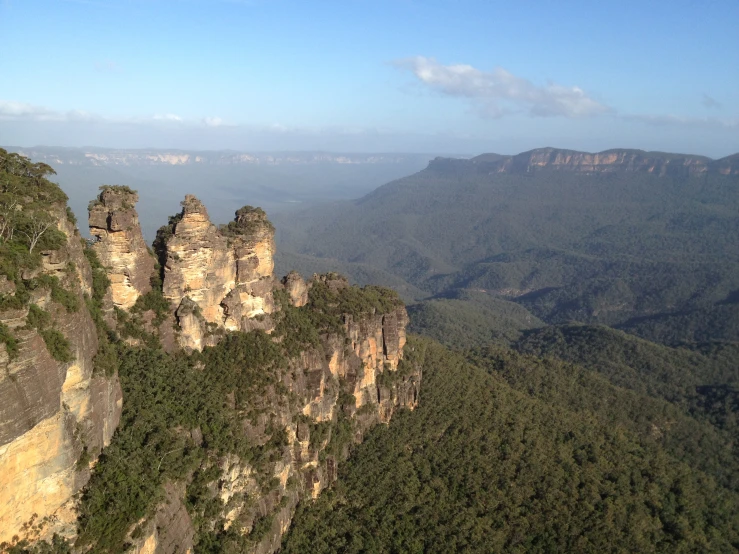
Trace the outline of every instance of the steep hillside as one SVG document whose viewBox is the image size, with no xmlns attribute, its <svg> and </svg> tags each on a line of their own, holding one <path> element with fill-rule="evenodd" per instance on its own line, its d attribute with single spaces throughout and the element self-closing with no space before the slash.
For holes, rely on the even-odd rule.
<svg viewBox="0 0 739 554">
<path fill-rule="evenodd" d="M 69 534 L 75 527 L 74 497 L 90 479 L 90 471 L 102 448 L 110 442 L 121 415 L 121 391 L 117 374 L 108 371 L 104 360 L 107 338 L 98 334 L 98 315 L 90 300 L 105 289 L 105 275 L 99 272 L 95 255 L 84 247 L 84 243 L 75 227 L 74 216 L 66 206 L 66 197 L 59 187 L 46 178 L 54 173 L 50 167 L 0 149 L 0 544 L 16 536 L 49 538 L 54 533 Z"/>
<path fill-rule="evenodd" d="M 732 329 L 736 329 L 735 291 L 739 289 L 739 226 L 739 167 L 735 157 L 714 161 L 701 157 L 622 150 L 593 154 L 543 149 L 511 157 L 487 155 L 469 160 L 435 159 L 426 170 L 389 184 L 353 203 L 317 209 L 279 220 L 281 248 L 305 256 L 368 265 L 401 278 L 430 295 L 447 295 L 454 289 L 477 289 L 518 303 L 547 323 L 581 322 L 629 326 L 648 338 L 682 334 L 684 340 L 720 331 L 718 324 L 700 313 L 723 305 Z M 670 318 L 652 326 L 640 323 L 643 318 L 695 316 L 703 320 L 698 329 Z M 724 338 L 737 339 L 735 332 Z"/>
<path fill-rule="evenodd" d="M 282 547 L 284 552 L 572 552 L 671 552 L 678 551 L 733 552 L 739 545 L 739 496 L 697 466 L 701 452 L 680 453 L 681 435 L 701 431 L 699 424 L 681 416 L 666 404 L 642 399 L 583 371 L 552 362 L 490 351 L 470 361 L 431 342 L 412 338 L 408 352 L 424 369 L 424 383 L 420 407 L 412 414 L 402 414 L 387 426 L 374 429 L 339 473 L 338 484 L 312 504 L 302 504 Z M 662 440 L 659 436 L 660 429 L 675 436 Z"/>
</svg>

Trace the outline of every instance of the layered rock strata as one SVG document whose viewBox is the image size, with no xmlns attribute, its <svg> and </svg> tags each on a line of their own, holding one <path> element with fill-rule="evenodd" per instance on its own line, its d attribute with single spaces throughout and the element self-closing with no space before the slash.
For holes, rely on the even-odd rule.
<svg viewBox="0 0 739 554">
<path fill-rule="evenodd" d="M 170 226 L 160 229 L 157 241 L 158 254 L 163 265 L 163 295 L 173 304 L 179 329 L 178 344 L 187 349 L 201 350 L 203 346 L 216 343 L 218 337 L 213 333 L 219 329 L 246 331 L 257 328 L 270 329 L 270 320 L 265 317 L 275 309 L 272 295 L 273 281 L 274 230 L 261 209 L 245 207 L 237 211 L 235 220 L 220 229 L 210 222 L 205 206 L 194 196 L 188 195 L 182 203 L 183 210 L 172 222 Z"/>
<path fill-rule="evenodd" d="M 135 206 L 138 200 L 138 195 L 126 187 L 103 187 L 99 197 L 89 205 L 89 219 L 90 233 L 96 240 L 92 247 L 107 270 L 111 285 L 112 301 L 115 306 L 124 309 L 132 308 L 139 296 L 151 290 L 150 280 L 154 270 L 155 262 L 147 247 L 142 234 Z"/>
<path fill-rule="evenodd" d="M 73 497 L 90 478 L 89 465 L 110 441 L 119 421 L 122 403 L 120 386 L 117 377 L 93 376 L 93 360 L 99 346 L 95 324 L 86 308 L 83 295 L 92 291 L 92 272 L 82 250 L 80 235 L 67 219 L 63 206 L 56 206 L 53 214 L 59 228 L 67 237 L 66 243 L 58 250 L 42 252 L 42 266 L 23 278 L 56 277 L 61 285 L 76 297 L 78 309 L 70 311 L 55 301 L 49 288 L 43 286 L 33 289 L 26 305 L 22 308 L 0 311 L 0 321 L 12 331 L 18 343 L 17 353 L 11 356 L 4 344 L 0 344 L 0 544 L 15 537 L 46 538 L 56 532 L 67 536 L 74 533 L 76 520 Z M 31 304 L 51 314 L 50 324 L 69 341 L 73 362 L 59 362 L 52 357 L 39 331 L 26 324 Z M 3 294 L 10 297 L 16 295 L 16 285 L 3 278 L 2 283 Z"/>
</svg>

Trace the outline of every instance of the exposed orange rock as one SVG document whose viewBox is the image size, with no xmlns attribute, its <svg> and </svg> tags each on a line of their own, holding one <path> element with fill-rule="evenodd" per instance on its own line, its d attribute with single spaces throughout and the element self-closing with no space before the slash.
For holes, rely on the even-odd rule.
<svg viewBox="0 0 739 554">
<path fill-rule="evenodd" d="M 74 532 L 76 521 L 73 497 L 89 479 L 89 468 L 76 465 L 85 446 L 92 461 L 111 439 L 120 417 L 122 401 L 118 378 L 93 375 L 93 358 L 97 352 L 98 342 L 95 326 L 85 306 L 83 295 L 92 292 L 92 273 L 82 250 L 79 234 L 67 219 L 63 206 L 58 206 L 55 215 L 58 228 L 67 235 L 67 244 L 57 251 L 42 252 L 42 266 L 37 272 L 57 277 L 65 288 L 77 295 L 80 308 L 71 313 L 51 299 L 50 291 L 44 288 L 34 289 L 30 302 L 46 310 L 51 316 L 53 324 L 69 342 L 75 360 L 66 364 L 51 357 L 37 330 L 24 328 L 29 308 L 2 311 L 0 321 L 12 328 L 18 341 L 18 355 L 11 360 L 4 345 L 0 347 L 0 543 L 11 540 L 15 534 L 23 538 L 23 525 L 32 520 L 43 523 L 40 536 L 48 538 L 54 532 L 68 535 Z M 15 292 L 8 282 L 1 284 L 8 295 Z M 68 271 L 71 262 L 75 272 Z"/>
<path fill-rule="evenodd" d="M 220 229 L 210 222 L 205 206 L 194 196 L 188 195 L 182 203 L 183 211 L 167 231 L 172 235 L 164 238 L 160 229 L 159 254 L 164 265 L 163 282 L 163 294 L 172 303 L 180 330 L 179 343 L 185 348 L 198 350 L 216 340 L 211 334 L 218 329 L 232 330 L 271 329 L 271 322 L 263 317 L 273 312 L 274 230 L 262 210 L 248 207 L 237 210 L 235 221 Z"/>
<path fill-rule="evenodd" d="M 484 154 L 470 160 L 478 171 L 486 173 L 527 173 L 543 169 L 565 171 L 588 174 L 622 172 L 637 172 L 648 173 L 660 176 L 691 176 L 707 174 L 719 174 L 728 175 L 739 174 L 739 159 L 736 155 L 716 160 L 696 155 L 671 154 L 630 149 L 615 149 L 596 153 L 592 153 L 552 148 L 540 148 L 511 156 L 492 154 Z M 461 170 L 466 161 L 444 158 L 438 158 L 429 163 L 429 167 L 441 170 Z"/>
<path fill-rule="evenodd" d="M 296 307 L 304 306 L 308 301 L 308 293 L 309 287 L 300 275 L 300 274 L 294 271 L 292 271 L 282 279 L 282 283 L 290 298 L 292 304 Z"/>
<path fill-rule="evenodd" d="M 117 307 L 127 309 L 134 305 L 139 296 L 151 290 L 150 279 L 154 270 L 155 260 L 148 250 L 141 231 L 135 206 L 139 196 L 134 192 L 120 187 L 108 187 L 103 189 L 97 200 L 91 203 L 89 210 L 90 234 L 97 239 L 92 246 L 103 265 L 107 268 L 111 284 L 112 302 Z"/>
</svg>

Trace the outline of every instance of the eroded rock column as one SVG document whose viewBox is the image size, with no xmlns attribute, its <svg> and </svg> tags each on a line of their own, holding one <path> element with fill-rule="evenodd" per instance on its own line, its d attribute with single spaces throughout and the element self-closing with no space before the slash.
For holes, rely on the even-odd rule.
<svg viewBox="0 0 739 554">
<path fill-rule="evenodd" d="M 219 228 L 212 224 L 203 202 L 189 194 L 182 203 L 183 210 L 169 225 L 160 229 L 157 241 L 158 252 L 164 266 L 163 277 L 163 294 L 174 306 L 179 329 L 179 344 L 187 349 L 199 349 L 218 340 L 214 335 L 218 330 L 232 330 L 271 329 L 271 321 L 264 317 L 273 312 L 274 304 L 272 293 L 273 283 L 274 230 L 262 209 L 247 206 L 238 210 L 234 221 Z"/>
<path fill-rule="evenodd" d="M 112 304 L 123 309 L 128 309 L 134 305 L 138 297 L 151 290 L 150 281 L 155 264 L 155 260 L 148 250 L 142 234 L 135 206 L 139 195 L 126 187 L 112 186 L 103 188 L 98 198 L 90 204 L 89 211 L 90 234 L 97 239 L 92 247 L 107 270 L 111 283 Z"/>
</svg>

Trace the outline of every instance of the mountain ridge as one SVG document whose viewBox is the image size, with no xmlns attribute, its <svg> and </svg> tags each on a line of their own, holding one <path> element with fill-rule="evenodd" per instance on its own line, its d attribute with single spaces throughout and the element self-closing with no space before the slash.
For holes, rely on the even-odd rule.
<svg viewBox="0 0 739 554">
<path fill-rule="evenodd" d="M 149 165 L 158 166 L 199 165 L 203 166 L 218 165 L 301 165 L 326 164 L 354 165 L 377 164 L 396 164 L 420 157 L 430 157 L 432 154 L 416 153 L 352 153 L 321 151 L 307 151 L 251 152 L 232 150 L 210 150 L 141 148 L 59 147 L 39 145 L 32 147 L 9 146 L 8 148 L 30 158 L 59 165 L 126 166 L 142 166 Z"/>
<path fill-rule="evenodd" d="M 697 155 L 649 151 L 634 149 L 611 149 L 595 153 L 550 147 L 543 147 L 512 155 L 504 155 L 492 153 L 481 154 L 468 160 L 437 157 L 429 163 L 428 169 L 445 170 L 451 163 L 456 169 L 475 166 L 479 172 L 498 173 L 528 173 L 540 169 L 570 170 L 585 173 L 611 172 L 620 170 L 651 173 L 659 175 L 699 175 L 705 173 L 715 173 L 723 175 L 739 175 L 739 154 L 734 154 L 718 159 Z"/>
</svg>

